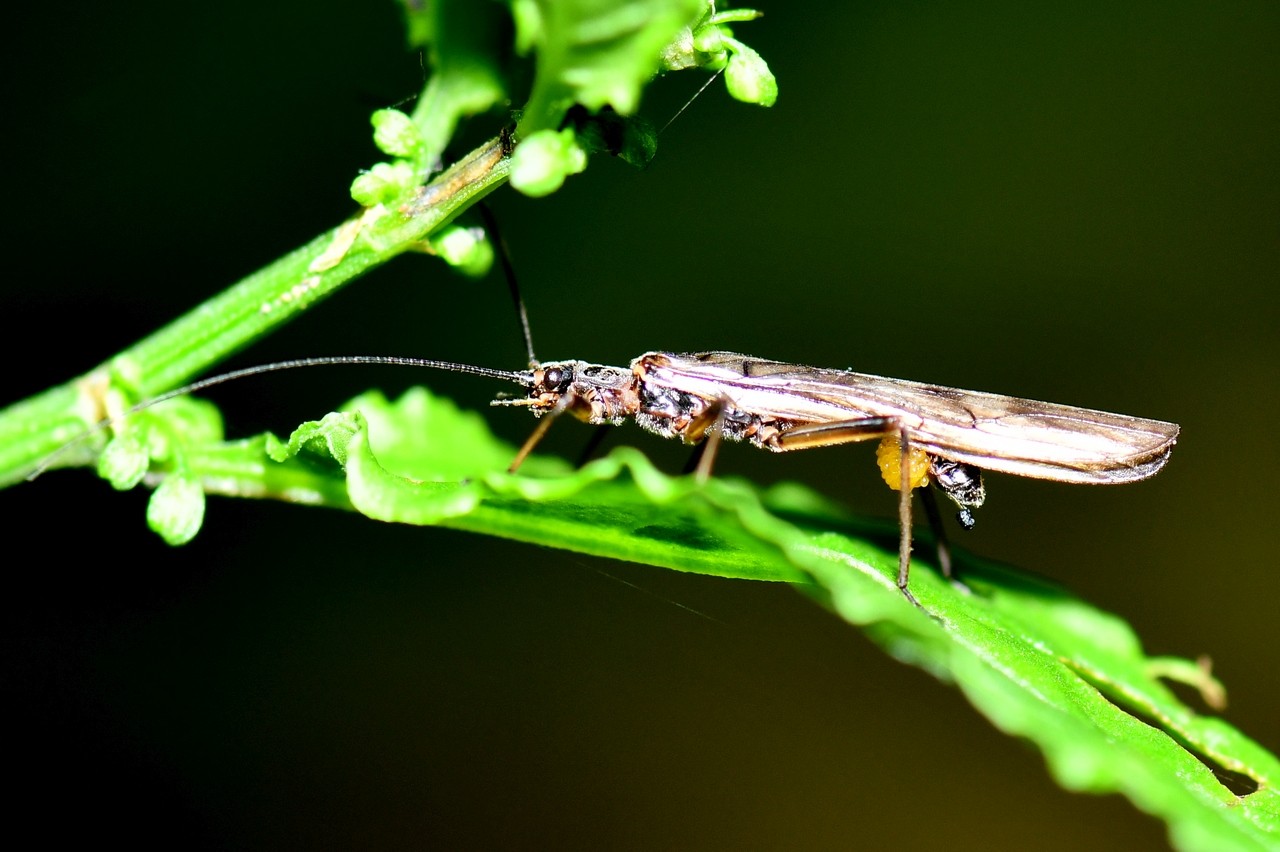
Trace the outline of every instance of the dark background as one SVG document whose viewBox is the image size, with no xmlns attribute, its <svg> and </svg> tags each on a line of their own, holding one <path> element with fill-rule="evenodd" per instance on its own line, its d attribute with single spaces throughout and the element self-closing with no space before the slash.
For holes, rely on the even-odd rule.
<svg viewBox="0 0 1280 852">
<path fill-rule="evenodd" d="M 763 5 L 768 16 L 737 31 L 772 63 L 782 92 L 773 111 L 732 103 L 718 82 L 662 135 L 659 157 L 645 173 L 600 158 L 551 199 L 529 200 L 503 189 L 493 198 L 525 288 L 540 355 L 622 364 L 646 349 L 724 349 L 1176 420 L 1185 431 L 1166 471 L 1143 485 L 1104 490 L 994 476 L 969 548 L 1052 578 L 1132 622 L 1153 654 L 1211 655 L 1231 694 L 1226 718 L 1272 749 L 1280 747 L 1276 574 L 1277 272 L 1278 4 L 1247 3 Z M 453 532 L 383 525 L 339 512 L 216 499 L 195 543 L 171 550 L 144 528 L 145 493 L 117 494 L 85 472 L 59 472 L 0 494 L 8 552 L 3 675 L 10 827 L 57 840 L 89 835 L 193 847 L 816 848 L 1160 848 L 1165 830 L 1121 799 L 1060 791 L 1032 747 L 999 734 L 956 691 L 887 658 L 863 637 L 786 587 L 691 576 Z M 6 56 L 5 403 L 72 377 L 350 214 L 349 179 L 375 160 L 367 113 L 414 95 L 422 81 L 391 2 L 151 4 L 30 7 L 14 14 Z M 379 270 L 236 358 L 234 365 L 318 354 L 404 353 L 514 369 L 524 357 L 500 278 L 471 283 L 413 256 Z M 518 413 L 484 407 L 496 388 L 476 378 L 338 369 L 261 378 L 219 391 L 232 435 L 288 430 L 367 387 L 427 382 L 477 410 L 514 441 L 531 427 Z M 864 513 L 891 516 L 894 503 L 862 447 L 778 457 L 731 447 L 719 473 L 806 483 Z M 660 125 L 702 81 L 679 74 L 653 87 L 643 109 Z M 684 453 L 630 427 L 619 434 L 674 469 Z M 564 426 L 551 445 L 572 455 L 587 433 Z M 475 140 L 497 130 L 497 116 L 468 128 Z"/>
</svg>

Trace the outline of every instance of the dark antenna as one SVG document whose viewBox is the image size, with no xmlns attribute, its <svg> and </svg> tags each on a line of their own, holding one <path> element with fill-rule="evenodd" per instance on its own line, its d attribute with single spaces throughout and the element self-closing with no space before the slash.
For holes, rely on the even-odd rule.
<svg viewBox="0 0 1280 852">
<path fill-rule="evenodd" d="M 535 354 L 526 308 L 521 296 L 514 268 L 507 245 L 498 225 L 497 219 L 487 204 L 480 202 L 477 206 L 493 243 L 496 247 L 508 285 L 509 292 L 517 312 L 517 316 L 526 346 L 530 368 L 536 368 L 539 363 Z"/>
<path fill-rule="evenodd" d="M 403 356 L 359 355 L 327 356 L 288 360 L 252 366 L 212 376 L 164 393 L 139 403 L 131 408 L 128 413 L 132 414 L 173 398 L 197 392 L 213 386 L 251 376 L 284 370 L 320 366 L 353 365 L 382 365 L 424 367 L 519 382 L 522 374 L 513 371 L 499 370 L 459 363 Z"/>
<path fill-rule="evenodd" d="M 212 376 L 166 392 L 138 403 L 121 414 L 102 419 L 49 455 L 26 477 L 27 482 L 33 480 L 49 469 L 61 455 L 90 437 L 129 416 L 175 398 L 239 379 L 278 371 L 319 366 L 352 365 L 388 365 L 432 368 L 521 383 L 528 383 L 521 373 L 437 360 L 397 356 L 352 355 L 348 356 L 329 356 L 288 360 L 252 366 Z"/>
</svg>

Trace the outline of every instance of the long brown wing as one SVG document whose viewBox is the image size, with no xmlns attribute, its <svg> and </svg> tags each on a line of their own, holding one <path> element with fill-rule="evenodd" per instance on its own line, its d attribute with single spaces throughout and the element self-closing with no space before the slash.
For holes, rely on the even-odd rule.
<svg viewBox="0 0 1280 852">
<path fill-rule="evenodd" d="M 1125 483 L 1151 477 L 1165 464 L 1180 430 L 1176 424 L 1064 405 L 844 371 L 794 365 L 726 352 L 708 352 L 691 354 L 649 353 L 633 362 L 633 368 L 644 370 L 652 379 L 708 399 L 726 395 L 742 410 L 799 424 L 836 422 L 874 416 L 892 417 L 906 427 L 911 441 L 934 455 L 992 470 L 1030 477 L 1080 483 Z"/>
</svg>

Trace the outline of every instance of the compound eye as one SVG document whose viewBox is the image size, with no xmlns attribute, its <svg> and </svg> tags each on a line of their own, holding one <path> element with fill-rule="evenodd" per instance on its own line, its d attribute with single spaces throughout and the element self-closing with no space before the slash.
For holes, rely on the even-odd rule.
<svg viewBox="0 0 1280 852">
<path fill-rule="evenodd" d="M 561 368 L 553 367 L 544 371 L 542 385 L 551 390 L 559 390 L 560 386 L 566 383 L 566 371 Z"/>
</svg>

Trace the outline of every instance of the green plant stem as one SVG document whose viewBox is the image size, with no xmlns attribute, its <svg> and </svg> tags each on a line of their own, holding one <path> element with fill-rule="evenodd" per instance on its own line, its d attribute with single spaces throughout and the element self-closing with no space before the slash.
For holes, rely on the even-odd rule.
<svg viewBox="0 0 1280 852">
<path fill-rule="evenodd" d="M 265 447 L 267 442 L 263 435 L 239 440 L 194 448 L 187 451 L 185 461 L 189 469 L 198 473 L 206 492 L 238 497 L 283 500 L 289 502 L 343 509 L 352 509 L 344 479 L 332 471 L 290 459 L 282 463 L 269 460 Z"/>
<path fill-rule="evenodd" d="M 397 210 L 372 207 L 253 274 L 80 377 L 0 411 L 0 487 L 23 479 L 48 455 L 93 427 L 113 410 L 106 397 L 109 390 L 124 391 L 131 402 L 145 399 L 179 386 L 374 267 L 421 245 L 423 240 L 508 179 L 511 139 L 505 134 L 485 143 L 425 186 Z M 96 435 L 56 459 L 55 467 L 90 463 L 106 439 Z"/>
</svg>

